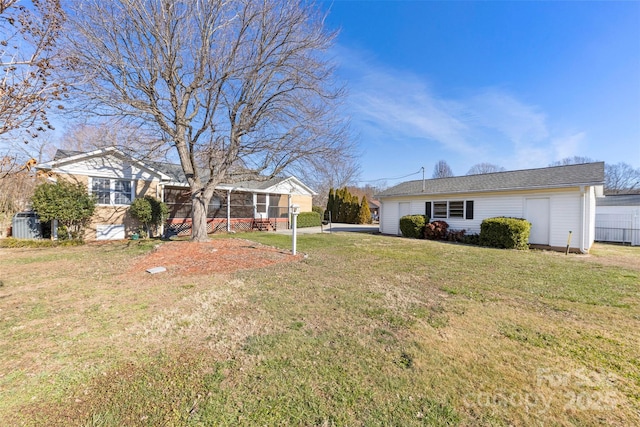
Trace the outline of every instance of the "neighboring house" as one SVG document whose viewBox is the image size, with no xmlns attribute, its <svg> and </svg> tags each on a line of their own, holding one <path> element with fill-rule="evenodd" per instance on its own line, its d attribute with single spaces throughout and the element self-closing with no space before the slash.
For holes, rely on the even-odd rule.
<svg viewBox="0 0 640 427">
<path fill-rule="evenodd" d="M 89 192 L 96 195 L 98 203 L 96 211 L 87 230 L 86 239 L 91 240 L 123 239 L 136 232 L 139 226 L 129 213 L 129 206 L 135 198 L 151 195 L 165 202 L 169 208 L 168 231 L 174 234 L 189 234 L 191 227 L 191 207 L 189 187 L 180 165 L 137 160 L 114 148 L 105 148 L 86 153 L 58 150 L 53 161 L 39 165 L 38 169 L 53 179 L 64 179 L 85 184 Z M 222 229 L 229 231 L 258 229 L 265 230 L 288 227 L 290 206 L 298 204 L 301 212 L 311 211 L 313 191 L 295 177 L 240 182 L 233 184 L 221 184 L 216 188 L 217 192 L 210 204 L 208 215 L 208 232 L 214 232 Z"/>
<path fill-rule="evenodd" d="M 595 240 L 609 242 L 627 243 L 633 246 L 640 246 L 640 194 L 634 194 L 630 195 L 608 195 L 604 197 L 598 197 L 596 200 L 596 229 Z"/>
<path fill-rule="evenodd" d="M 562 248 L 566 247 L 568 236 L 572 231 L 571 248 L 575 251 L 588 252 L 595 239 L 595 221 L 596 197 L 603 195 L 604 173 L 604 162 L 593 163 L 434 179 L 405 182 L 381 192 L 377 197 L 381 204 L 380 219 L 380 231 L 384 234 L 400 235 L 399 220 L 403 215 L 416 214 L 426 215 L 432 220 L 445 220 L 452 230 L 466 230 L 467 234 L 479 233 L 482 220 L 498 216 L 524 218 L 532 223 L 529 244 Z"/>
<path fill-rule="evenodd" d="M 375 200 L 369 200 L 368 203 L 371 214 L 371 216 L 372 220 L 377 222 L 379 219 L 380 205 L 379 201 Z"/>
</svg>

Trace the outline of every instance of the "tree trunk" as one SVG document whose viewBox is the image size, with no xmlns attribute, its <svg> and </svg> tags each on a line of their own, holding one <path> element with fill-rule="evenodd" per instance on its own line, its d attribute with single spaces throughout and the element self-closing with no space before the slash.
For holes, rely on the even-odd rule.
<svg viewBox="0 0 640 427">
<path fill-rule="evenodd" d="M 197 242 L 204 242 L 209 240 L 207 233 L 207 210 L 208 204 L 205 197 L 201 194 L 192 196 L 192 233 L 191 240 Z"/>
</svg>

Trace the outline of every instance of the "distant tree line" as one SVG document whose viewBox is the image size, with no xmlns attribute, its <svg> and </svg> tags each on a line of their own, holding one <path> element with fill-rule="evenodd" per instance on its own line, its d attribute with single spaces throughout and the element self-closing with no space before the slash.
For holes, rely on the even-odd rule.
<svg viewBox="0 0 640 427">
<path fill-rule="evenodd" d="M 623 162 L 615 164 L 605 164 L 605 181 L 604 188 L 605 194 L 611 195 L 616 194 L 636 194 L 640 193 L 640 168 L 635 169 L 630 165 Z M 503 167 L 489 163 L 478 163 L 470 168 L 466 175 L 471 175 L 493 173 L 507 170 Z M 597 160 L 582 156 L 572 156 L 549 164 L 550 167 L 580 164 L 597 162 Z M 439 160 L 435 166 L 432 178 L 445 178 L 455 176 L 452 170 L 445 160 Z"/>
<path fill-rule="evenodd" d="M 604 188 L 605 194 L 611 195 L 620 194 L 636 194 L 640 193 L 640 168 L 635 169 L 630 165 L 624 162 L 620 162 L 616 164 L 605 164 L 605 181 Z M 597 161 L 587 157 L 575 156 L 565 158 L 559 161 L 553 162 L 548 166 L 563 166 L 576 164 L 591 163 Z"/>
</svg>

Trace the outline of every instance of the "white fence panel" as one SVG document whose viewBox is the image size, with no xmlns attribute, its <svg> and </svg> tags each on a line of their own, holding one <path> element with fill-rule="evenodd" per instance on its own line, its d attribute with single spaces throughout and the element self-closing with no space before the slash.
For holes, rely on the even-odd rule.
<svg viewBox="0 0 640 427">
<path fill-rule="evenodd" d="M 618 213 L 616 214 L 596 214 L 596 230 L 595 241 L 609 242 L 626 243 L 635 246 L 640 246 L 640 215 L 637 211 L 633 213 L 625 214 Z"/>
</svg>

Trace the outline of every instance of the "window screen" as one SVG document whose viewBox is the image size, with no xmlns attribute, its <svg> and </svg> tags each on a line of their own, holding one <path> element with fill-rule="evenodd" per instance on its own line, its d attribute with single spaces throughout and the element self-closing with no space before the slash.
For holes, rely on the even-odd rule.
<svg viewBox="0 0 640 427">
<path fill-rule="evenodd" d="M 449 217 L 452 218 L 463 218 L 464 212 L 464 202 L 462 201 L 450 201 L 449 204 Z"/>
<path fill-rule="evenodd" d="M 436 218 L 447 218 L 447 203 L 446 201 L 444 202 L 433 202 L 433 217 Z"/>
</svg>

